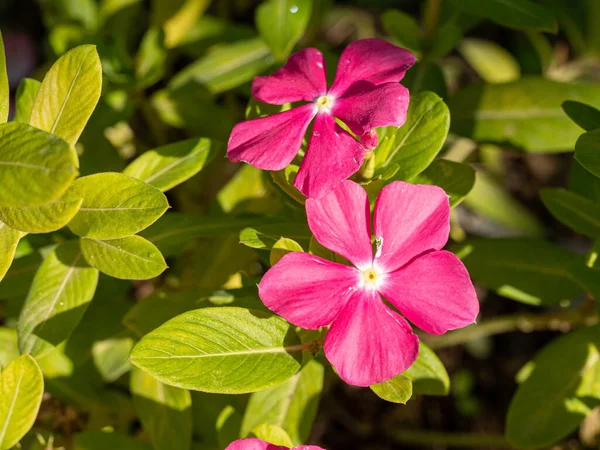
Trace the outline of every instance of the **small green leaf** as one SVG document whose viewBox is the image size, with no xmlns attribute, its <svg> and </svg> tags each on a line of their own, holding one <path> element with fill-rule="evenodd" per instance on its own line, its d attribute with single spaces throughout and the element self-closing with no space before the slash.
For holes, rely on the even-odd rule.
<svg viewBox="0 0 600 450">
<path fill-rule="evenodd" d="M 37 270 L 41 264 L 42 260 L 39 253 L 35 252 L 15 260 L 13 262 L 9 269 L 4 276 L 0 283 L 0 298 L 6 299 L 19 298 L 26 296 L 29 288 Z"/>
<path fill-rule="evenodd" d="M 132 369 L 128 356 L 134 344 L 134 340 L 131 337 L 122 335 L 94 342 L 92 349 L 92 355 L 95 366 L 105 382 L 110 383 L 114 382 Z"/>
<path fill-rule="evenodd" d="M 157 0 L 152 0 L 152 19 L 154 24 L 162 26 L 164 29 L 167 47 L 170 48 L 177 46 L 181 40 L 185 38 L 193 26 L 200 18 L 204 12 L 210 5 L 210 0 L 175 0 L 171 1 Z"/>
<path fill-rule="evenodd" d="M 304 244 L 308 245 L 310 237 L 310 232 L 305 224 L 296 222 L 284 222 L 280 223 L 270 223 L 244 228 L 240 233 L 240 243 L 251 248 L 267 250 L 271 250 L 274 244 L 284 236 L 295 241 L 300 241 Z"/>
<path fill-rule="evenodd" d="M 272 388 L 251 394 L 243 419 L 240 435 L 245 438 L 260 425 L 265 424 L 278 426 L 285 430 L 291 439 L 293 445 L 300 445 L 308 439 L 318 408 L 319 399 L 323 387 L 324 371 L 323 365 L 315 360 L 311 360 L 300 371 L 284 382 Z"/>
<path fill-rule="evenodd" d="M 475 171 L 470 165 L 466 164 L 442 159 L 439 159 L 434 161 L 420 174 L 411 180 L 414 184 L 424 184 L 435 185 L 443 188 L 450 197 L 450 206 L 456 206 L 467 196 L 474 186 L 476 178 Z"/>
<path fill-rule="evenodd" d="M 580 163 L 573 159 L 569 173 L 568 186 L 569 190 L 574 192 L 597 203 L 600 203 L 600 178 L 594 175 L 586 169 L 582 167 Z"/>
<path fill-rule="evenodd" d="M 158 27 L 151 27 L 145 33 L 139 48 L 136 60 L 135 69 L 137 81 L 137 87 L 140 88 L 151 86 L 160 80 L 164 74 L 167 54 L 165 46 L 165 38 L 164 31 Z"/>
<path fill-rule="evenodd" d="M 2 180 L 2 189 L 0 189 L 0 206 L 37 206 L 58 199 L 67 189 L 77 174 L 77 156 L 65 141 L 59 138 L 25 124 L 13 122 L 0 125 L 0 180 Z"/>
<path fill-rule="evenodd" d="M 381 143 L 375 151 L 376 168 L 378 173 L 392 162 L 400 167 L 394 176 L 394 180 L 409 180 L 420 173 L 431 163 L 442 147 L 447 135 L 450 123 L 450 115 L 447 107 L 441 98 L 431 92 L 421 92 L 411 97 L 406 123 L 401 127 L 387 127 L 384 132 Z"/>
<path fill-rule="evenodd" d="M 38 128 L 60 137 L 72 146 L 76 143 L 99 100 L 102 87 L 102 67 L 95 46 L 91 45 L 84 45 L 75 48 L 66 53 L 53 65 L 44 78 L 31 112 L 30 124 Z"/>
<path fill-rule="evenodd" d="M 575 150 L 575 159 L 587 170 L 597 177 L 600 177 L 600 129 L 598 130 L 590 131 L 580 136 L 576 143 Z"/>
<path fill-rule="evenodd" d="M 189 391 L 166 385 L 157 380 L 139 369 L 133 368 L 130 380 L 130 389 L 135 407 L 142 426 L 156 450 L 169 450 L 174 449 L 189 450 L 192 442 L 192 399 Z"/>
<path fill-rule="evenodd" d="M 518 448 L 535 448 L 548 447 L 570 434 L 598 403 L 600 380 L 599 376 L 600 346 L 600 328 L 595 326 L 581 328 L 554 340 L 537 354 L 533 360 L 534 366 L 533 371 L 519 387 L 511 402 L 507 416 L 506 427 L 506 435 L 509 441 Z"/>
<path fill-rule="evenodd" d="M 38 270 L 34 278 L 28 295 L 20 315 L 18 324 L 19 344 L 22 353 L 30 353 L 39 358 L 52 349 L 48 344 L 55 346 L 65 341 L 80 321 L 94 295 L 98 279 L 98 271 L 88 266 L 84 261 L 77 241 L 71 241 L 60 245 L 48 255 Z"/>
<path fill-rule="evenodd" d="M 312 8 L 312 0 L 266 0 L 256 9 L 256 25 L 259 32 L 271 50 L 276 59 L 283 61 L 288 57 L 295 45 L 302 37 L 310 19 Z"/>
<path fill-rule="evenodd" d="M 9 111 L 10 92 L 7 72 L 6 61 L 3 39 L 0 31 L 0 124 L 6 123 L 8 119 Z"/>
<path fill-rule="evenodd" d="M 58 230 L 66 225 L 77 213 L 82 204 L 83 199 L 71 196 L 69 190 L 67 193 L 57 200 L 41 206 L 29 207 L 0 207 L 0 220 L 12 228 L 23 232 L 32 233 L 46 233 Z"/>
<path fill-rule="evenodd" d="M 15 104 L 16 105 L 15 112 L 14 121 L 28 124 L 30 119 L 32 109 L 41 86 L 41 82 L 28 78 L 24 78 L 20 83 L 16 91 Z"/>
<path fill-rule="evenodd" d="M 504 83 L 517 80 L 520 76 L 520 67 L 516 59 L 509 52 L 499 45 L 493 42 L 474 38 L 467 38 L 462 40 L 458 48 L 461 54 L 479 75 L 482 79 L 488 83 Z"/>
<path fill-rule="evenodd" d="M 24 233 L 12 229 L 0 221 L 0 280 L 1 282 L 9 269 L 13 261 L 18 243 L 24 235 Z"/>
<path fill-rule="evenodd" d="M 456 252 L 464 263 L 474 281 L 503 295 L 514 300 L 533 305 L 555 305 L 565 300 L 570 300 L 581 294 L 583 290 L 572 280 L 570 267 L 575 263 L 577 256 L 544 240 L 520 238 L 505 238 L 503 239 L 474 239 L 459 247 Z"/>
<path fill-rule="evenodd" d="M 167 199 L 159 190 L 152 186 L 129 176 L 117 173 L 102 173 L 76 179 L 72 187 L 72 195 L 83 198 L 83 203 L 78 213 L 69 224 L 69 228 L 78 236 L 97 239 L 115 239 L 130 236 L 146 228 L 160 218 L 169 207 Z"/>
<path fill-rule="evenodd" d="M 218 307 L 190 311 L 174 318 L 148 334 L 133 348 L 130 357 L 132 363 L 164 383 L 178 387 L 216 393 L 247 393 L 269 388 L 287 380 L 299 370 L 302 357 L 302 350 L 306 348 L 300 341 L 290 324 L 275 315 L 234 307 Z"/>
<path fill-rule="evenodd" d="M 552 11 L 540 4 L 529 0 L 488 0 L 484 2 L 477 0 L 452 0 L 452 4 L 462 12 L 486 18 L 504 26 L 517 29 L 535 29 L 543 31 L 553 32 L 557 32 L 557 24 Z"/>
<path fill-rule="evenodd" d="M 389 402 L 404 404 L 412 397 L 412 382 L 402 374 L 400 374 L 389 380 L 376 384 L 370 386 L 370 389 L 381 398 Z"/>
<path fill-rule="evenodd" d="M 276 185 L 284 192 L 297 202 L 303 205 L 305 204 L 306 198 L 293 184 L 295 178 L 299 169 L 298 165 L 290 164 L 285 169 L 278 171 L 271 171 L 271 175 Z"/>
<path fill-rule="evenodd" d="M 583 197 L 575 193 L 562 189 L 543 189 L 541 192 L 541 197 L 544 204 L 556 219 L 560 221 L 577 232 L 584 235 L 595 239 L 600 238 L 600 204 Z"/>
<path fill-rule="evenodd" d="M 0 372 L 0 417 L 0 450 L 8 450 L 18 443 L 21 438 L 28 432 L 35 422 L 42 399 L 44 388 L 44 382 L 42 373 L 36 361 L 30 355 L 23 355 L 10 363 L 5 369 Z"/>
<path fill-rule="evenodd" d="M 110 240 L 100 240 L 85 238 L 81 240 L 81 250 L 87 262 L 93 267 L 110 276 L 121 279 L 142 280 L 154 278 L 161 274 L 167 267 L 165 260 L 159 250 L 150 242 L 139 236 L 130 236 L 125 238 Z"/>
<path fill-rule="evenodd" d="M 90 431 L 79 433 L 74 436 L 74 446 L 73 450 L 105 450 L 109 449 L 118 450 L 151 450 L 154 448 L 150 445 L 135 439 L 125 434 L 112 432 Z"/>
<path fill-rule="evenodd" d="M 128 166 L 122 173 L 145 182 L 164 192 L 187 180 L 200 171 L 215 155 L 217 145 L 208 139 L 202 138 L 197 138 L 174 143 L 145 152 Z"/>
<path fill-rule="evenodd" d="M 280 238 L 273 246 L 271 249 L 270 258 L 270 262 L 271 266 L 275 265 L 285 254 L 292 252 L 303 252 L 302 247 L 298 243 L 291 239 L 287 238 Z"/>
<path fill-rule="evenodd" d="M 565 101 L 562 105 L 563 110 L 569 117 L 573 121 L 582 128 L 587 131 L 592 131 L 600 128 L 600 110 L 581 102 L 573 101 Z"/>
<path fill-rule="evenodd" d="M 421 37 L 421 33 L 419 25 L 415 18 L 399 10 L 386 10 L 381 16 L 382 24 L 386 32 L 394 38 L 400 46 L 414 52 L 419 52 L 422 46 Z"/>
<path fill-rule="evenodd" d="M 432 350 L 420 341 L 419 346 L 419 353 L 416 362 L 402 374 L 408 379 L 412 381 L 412 388 L 413 394 L 436 395 L 446 395 L 449 393 L 450 381 L 448 374 L 443 364 Z"/>
<path fill-rule="evenodd" d="M 294 445 L 290 437 L 283 428 L 272 424 L 260 424 L 253 428 L 247 437 L 256 438 L 274 445 L 277 446 L 282 446 L 286 448 L 290 448 Z"/>
</svg>

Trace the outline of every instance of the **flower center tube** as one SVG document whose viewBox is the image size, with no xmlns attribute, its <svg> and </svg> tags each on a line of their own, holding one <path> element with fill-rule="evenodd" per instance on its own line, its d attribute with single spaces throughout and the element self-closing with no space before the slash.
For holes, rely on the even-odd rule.
<svg viewBox="0 0 600 450">
<path fill-rule="evenodd" d="M 327 113 L 331 113 L 331 110 L 333 106 L 334 100 L 333 96 L 328 95 L 324 95 L 317 98 L 315 102 L 315 105 L 319 113 L 323 112 Z"/>
</svg>

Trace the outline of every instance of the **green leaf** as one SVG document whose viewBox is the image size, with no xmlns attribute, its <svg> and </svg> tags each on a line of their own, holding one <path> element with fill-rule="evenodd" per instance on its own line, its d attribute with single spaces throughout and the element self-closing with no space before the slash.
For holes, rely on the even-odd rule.
<svg viewBox="0 0 600 450">
<path fill-rule="evenodd" d="M 399 10 L 386 10 L 381 16 L 382 24 L 386 32 L 394 38 L 400 46 L 414 52 L 420 52 L 422 45 L 420 28 L 418 22 L 411 16 Z"/>
<path fill-rule="evenodd" d="M 256 9 L 256 25 L 260 34 L 271 50 L 277 60 L 283 61 L 288 57 L 295 45 L 302 37 L 311 17 L 312 5 L 312 0 L 266 0 Z"/>
<path fill-rule="evenodd" d="M 412 382 L 402 374 L 400 374 L 389 380 L 376 384 L 370 386 L 370 389 L 381 398 L 389 402 L 404 404 L 412 397 Z"/>
<path fill-rule="evenodd" d="M 448 374 L 443 364 L 432 350 L 420 341 L 419 346 L 419 353 L 416 362 L 402 374 L 412 382 L 412 390 L 413 394 L 435 395 L 446 395 L 449 393 L 450 381 Z"/>
<path fill-rule="evenodd" d="M 240 233 L 240 243 L 251 248 L 267 250 L 271 250 L 275 243 L 283 237 L 296 241 L 300 241 L 298 245 L 303 245 L 308 246 L 311 234 L 306 224 L 297 222 L 283 222 L 279 223 L 270 223 L 244 228 Z"/>
<path fill-rule="evenodd" d="M 192 399 L 189 391 L 166 385 L 150 376 L 139 369 L 133 368 L 130 380 L 130 389 L 135 407 L 143 428 L 148 435 L 153 446 L 157 450 L 169 450 L 174 449 L 189 450 L 192 442 Z"/>
<path fill-rule="evenodd" d="M 261 424 L 267 424 L 279 426 L 285 430 L 290 437 L 293 445 L 300 445 L 308 439 L 318 409 L 319 399 L 323 388 L 324 370 L 323 365 L 315 360 L 311 360 L 300 371 L 284 382 L 274 387 L 252 394 L 250 398 L 244 414 L 240 435 L 244 438 Z"/>
<path fill-rule="evenodd" d="M 60 245 L 48 255 L 38 270 L 34 278 L 28 295 L 20 315 L 18 324 L 19 344 L 22 353 L 30 353 L 36 357 L 40 357 L 50 350 L 48 344 L 56 346 L 68 338 L 81 319 L 93 297 L 96 289 L 98 278 L 98 271 L 88 266 L 84 261 L 77 241 L 71 241 Z"/>
<path fill-rule="evenodd" d="M 4 368 L 14 360 L 18 358 L 20 354 L 18 347 L 17 334 L 15 329 L 4 327 L 0 327 L 0 371 Z"/>
<path fill-rule="evenodd" d="M 520 76 L 520 67 L 517 61 L 512 54 L 499 45 L 493 42 L 474 38 L 467 38 L 462 40 L 458 48 L 461 54 L 479 75 L 482 79 L 488 83 L 505 83 L 518 80 Z"/>
<path fill-rule="evenodd" d="M 0 221 L 0 281 L 2 281 L 5 275 L 11 266 L 16 250 L 18 244 L 20 240 L 24 235 L 24 233 L 12 229 Z"/>
<path fill-rule="evenodd" d="M 72 195 L 83 198 L 82 205 L 78 213 L 69 224 L 69 228 L 78 236 L 97 239 L 115 239 L 130 236 L 148 227 L 164 214 L 169 206 L 166 197 L 159 190 L 152 186 L 129 176 L 117 173 L 102 173 L 76 179 L 72 187 Z"/>
<path fill-rule="evenodd" d="M 600 177 L 600 130 L 593 130 L 595 131 L 590 131 L 580 136 L 576 143 L 575 150 L 575 159 L 587 170 L 597 177 Z"/>
<path fill-rule="evenodd" d="M 202 138 L 197 138 L 178 142 L 145 152 L 128 166 L 122 173 L 145 182 L 164 192 L 174 187 L 190 178 L 200 171 L 215 155 L 218 145 L 208 139 Z"/>
<path fill-rule="evenodd" d="M 253 428 L 248 437 L 259 439 L 277 446 L 282 446 L 286 448 L 290 448 L 294 445 L 290 437 L 283 428 L 276 425 L 268 424 L 260 424 Z"/>
<path fill-rule="evenodd" d="M 39 253 L 35 252 L 15 260 L 0 282 L 0 298 L 6 299 L 17 298 L 26 296 L 30 285 L 42 261 Z"/>
<path fill-rule="evenodd" d="M 303 252 L 302 247 L 298 243 L 291 239 L 287 238 L 280 238 L 273 246 L 271 249 L 270 258 L 270 262 L 271 266 L 275 265 L 285 254 L 292 252 Z"/>
<path fill-rule="evenodd" d="M 68 190 L 67 193 L 57 200 L 41 206 L 27 207 L 0 207 L 0 220 L 12 228 L 23 232 L 32 233 L 46 233 L 58 230 L 66 225 L 77 213 L 84 199 L 73 197 Z"/>
<path fill-rule="evenodd" d="M 164 383 L 178 387 L 216 393 L 247 393 L 269 388 L 287 380 L 299 370 L 302 352 L 307 347 L 301 344 L 291 325 L 279 317 L 264 313 L 235 307 L 219 307 L 190 311 L 172 319 L 147 335 L 133 349 L 130 356 L 132 363 Z"/>
<path fill-rule="evenodd" d="M 416 184 L 424 184 L 435 185 L 443 188 L 450 197 L 450 206 L 457 206 L 469 193 L 472 189 L 476 181 L 475 171 L 470 165 L 466 164 L 442 159 L 439 159 L 432 162 L 423 172 L 411 180 Z"/>
<path fill-rule="evenodd" d="M 102 67 L 95 46 L 91 45 L 84 45 L 75 48 L 63 55 L 50 69 L 43 80 L 31 112 L 30 121 L 31 125 L 60 137 L 72 146 L 76 143 L 99 100 L 102 87 Z"/>
<path fill-rule="evenodd" d="M 0 192 L 0 206 L 36 206 L 56 200 L 65 192 L 77 174 L 77 156 L 65 141 L 59 138 L 25 124 L 14 122 L 0 125 L 0 178 L 2 182 L 2 188 Z"/>
<path fill-rule="evenodd" d="M 118 336 L 93 343 L 92 353 L 94 364 L 100 374 L 105 382 L 110 383 L 117 381 L 122 376 L 133 368 L 128 360 L 128 356 L 134 344 L 133 338 L 127 336 Z"/>
<path fill-rule="evenodd" d="M 442 147 L 447 135 L 450 123 L 450 117 L 448 109 L 442 99 L 432 92 L 421 92 L 411 97 L 406 123 L 401 127 L 387 127 L 384 132 L 382 140 L 375 152 L 375 161 L 377 172 L 392 163 L 398 164 L 399 169 L 394 176 L 394 180 L 409 180 L 424 170 L 431 163 Z"/>
<path fill-rule="evenodd" d="M 210 0 L 175 0 L 171 1 L 159 0 L 152 0 L 152 19 L 155 24 L 163 26 L 166 38 L 166 43 L 169 48 L 177 46 L 186 36 L 195 23 L 196 23 L 210 4 Z"/>
<path fill-rule="evenodd" d="M 119 450 L 152 450 L 152 446 L 143 442 L 132 438 L 125 434 L 111 432 L 91 431 L 87 431 L 85 432 L 79 433 L 74 436 L 74 446 L 73 450 L 104 450 L 108 449 Z"/>
<path fill-rule="evenodd" d="M 600 203 L 600 178 L 594 175 L 586 169 L 582 167 L 580 163 L 573 159 L 569 173 L 568 185 L 568 189 L 597 203 Z"/>
<path fill-rule="evenodd" d="M 91 266 L 112 277 L 121 279 L 142 280 L 154 278 L 161 274 L 167 267 L 165 260 L 159 250 L 150 242 L 139 236 L 130 236 L 125 238 L 110 240 L 100 240 L 85 238 L 81 240 L 81 250 L 86 260 Z"/>
<path fill-rule="evenodd" d="M 530 0 L 488 0 L 484 3 L 479 0 L 451 0 L 454 7 L 465 13 L 486 18 L 504 26 L 517 29 L 534 29 L 551 32 L 557 32 L 557 24 L 552 12 L 544 6 Z"/>
<path fill-rule="evenodd" d="M 519 448 L 531 448 L 548 447 L 570 434 L 591 411 L 600 399 L 598 369 L 600 338 L 600 328 L 596 326 L 588 328 L 584 327 L 554 340 L 534 357 L 534 369 L 527 379 L 519 387 L 510 404 L 506 425 L 506 436 L 512 444 Z"/>
<path fill-rule="evenodd" d="M 581 102 L 573 101 L 565 101 L 562 105 L 563 110 L 569 117 L 573 121 L 582 128 L 587 131 L 592 131 L 600 128 L 600 110 Z"/>
<path fill-rule="evenodd" d="M 9 111 L 10 92 L 7 72 L 5 52 L 4 48 L 4 44 L 1 32 L 0 33 L 0 124 L 6 123 L 8 119 Z"/>
<path fill-rule="evenodd" d="M 165 37 L 164 32 L 161 28 L 153 27 L 147 30 L 140 45 L 136 59 L 135 69 L 137 81 L 137 87 L 140 88 L 151 86 L 159 81 L 164 75 L 167 52 L 165 46 Z"/>
<path fill-rule="evenodd" d="M 28 124 L 30 119 L 32 109 L 41 86 L 41 82 L 28 78 L 24 78 L 20 83 L 16 91 L 15 104 L 16 105 L 15 112 L 14 121 Z"/>
<path fill-rule="evenodd" d="M 282 191 L 297 202 L 303 205 L 305 204 L 306 198 L 293 184 L 295 178 L 300 167 L 290 163 L 285 169 L 278 171 L 271 171 L 271 175 L 274 182 Z"/>
<path fill-rule="evenodd" d="M 2 401 L 0 405 L 0 450 L 8 450 L 18 443 L 21 438 L 28 432 L 35 422 L 42 399 L 44 388 L 44 382 L 42 373 L 36 361 L 30 355 L 22 355 L 9 364 L 0 374 L 0 397 Z"/>
<path fill-rule="evenodd" d="M 565 300 L 571 300 L 582 293 L 582 289 L 572 281 L 570 268 L 577 256 L 544 240 L 520 238 L 505 238 L 501 239 L 475 239 L 459 247 L 455 252 L 461 258 L 475 282 L 498 292 L 499 294 L 517 301 L 534 305 L 555 305 Z"/>
<path fill-rule="evenodd" d="M 575 193 L 562 189 L 543 189 L 541 192 L 541 197 L 544 204 L 554 217 L 572 229 L 579 233 L 592 238 L 600 238 L 600 204 L 583 197 Z"/>
<path fill-rule="evenodd" d="M 571 151 L 582 130 L 567 117 L 560 107 L 565 99 L 583 101 L 600 107 L 600 85 L 590 84 L 561 83 L 536 77 L 528 76 L 514 82 L 500 85 L 488 85 L 472 84 L 456 93 L 451 99 L 449 104 L 452 115 L 452 131 L 460 135 L 484 142 L 507 143 L 530 152 L 552 152 Z"/>
</svg>

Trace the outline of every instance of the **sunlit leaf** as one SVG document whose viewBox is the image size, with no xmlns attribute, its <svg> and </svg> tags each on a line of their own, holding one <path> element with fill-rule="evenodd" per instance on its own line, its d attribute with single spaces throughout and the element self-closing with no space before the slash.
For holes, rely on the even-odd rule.
<svg viewBox="0 0 600 450">
<path fill-rule="evenodd" d="M 24 236 L 24 233 L 12 229 L 0 221 L 0 282 L 2 280 L 12 264 L 16 249 L 20 239 Z"/>
<path fill-rule="evenodd" d="M 412 382 L 402 374 L 400 374 L 389 380 L 376 384 L 370 386 L 371 390 L 384 400 L 394 403 L 406 404 L 406 403 L 412 396 Z"/>
<path fill-rule="evenodd" d="M 7 122 L 9 113 L 9 106 L 10 94 L 8 78 L 7 73 L 5 52 L 3 38 L 2 40 L 2 35 L 0 32 L 0 124 Z"/>
<path fill-rule="evenodd" d="M 509 52 L 499 45 L 491 41 L 473 38 L 468 38 L 462 40 L 458 48 L 462 55 L 484 81 L 491 83 L 504 83 L 517 80 L 520 76 L 520 68 L 518 62 Z"/>
<path fill-rule="evenodd" d="M 41 86 L 41 82 L 28 78 L 24 78 L 19 85 L 16 92 L 15 104 L 16 106 L 14 120 L 23 123 L 29 123 L 31 112 Z"/>
</svg>

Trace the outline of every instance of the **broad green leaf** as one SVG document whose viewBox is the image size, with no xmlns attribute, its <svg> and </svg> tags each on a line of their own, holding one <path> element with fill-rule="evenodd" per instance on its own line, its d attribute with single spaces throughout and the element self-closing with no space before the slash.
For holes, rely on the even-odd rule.
<svg viewBox="0 0 600 450">
<path fill-rule="evenodd" d="M 262 72 L 270 66 L 273 60 L 269 48 L 262 39 L 256 38 L 229 44 L 223 44 L 215 46 L 204 56 L 185 68 L 175 76 L 169 84 L 169 90 L 176 90 L 188 84 L 202 86 L 212 93 L 217 94 L 228 90 L 243 84 Z"/>
<path fill-rule="evenodd" d="M 256 25 L 260 34 L 271 50 L 277 60 L 283 61 L 288 57 L 295 45 L 302 37 L 311 17 L 312 5 L 312 0 L 266 0 L 256 9 Z"/>
<path fill-rule="evenodd" d="M 83 258 L 77 241 L 71 241 L 60 245 L 48 255 L 38 270 L 31 285 L 30 290 L 20 315 L 18 324 L 19 344 L 22 353 L 30 353 L 37 357 L 41 357 L 51 349 L 48 344 L 55 346 L 66 340 L 80 321 L 94 295 L 98 279 L 98 271 L 87 265 Z"/>
<path fill-rule="evenodd" d="M 535 448 L 548 447 L 570 434 L 591 411 L 600 398 L 600 383 L 598 362 L 600 361 L 600 328 L 596 326 L 588 328 L 584 327 L 554 340 L 534 357 L 534 370 L 519 387 L 511 402 L 507 416 L 506 435 L 510 442 L 518 448 Z"/>
<path fill-rule="evenodd" d="M 12 228 L 23 232 L 32 233 L 47 233 L 58 230 L 63 227 L 75 216 L 82 204 L 83 199 L 74 197 L 68 192 L 57 200 L 41 206 L 27 207 L 0 207 L 0 220 Z"/>
<path fill-rule="evenodd" d="M 81 249 L 86 261 L 93 267 L 110 276 L 120 279 L 142 280 L 154 278 L 160 275 L 167 267 L 165 260 L 159 250 L 150 242 L 139 236 L 130 236 L 125 238 L 110 240 L 100 240 L 85 238 L 81 240 Z"/>
<path fill-rule="evenodd" d="M 143 428 L 148 435 L 153 446 L 157 450 L 167 450 L 174 449 L 189 450 L 192 442 L 192 399 L 189 391 L 164 384 L 139 369 L 133 368 L 130 380 L 130 389 L 135 407 Z"/>
<path fill-rule="evenodd" d="M 303 351 L 307 347 L 302 344 L 290 325 L 279 317 L 256 311 L 233 307 L 218 307 L 191 311 L 176 317 L 145 336 L 133 349 L 130 356 L 132 363 L 164 383 L 178 387 L 216 393 L 247 393 L 269 388 L 287 380 L 299 370 Z"/>
<path fill-rule="evenodd" d="M 600 129 L 600 110 L 581 102 L 573 101 L 565 101 L 562 105 L 563 110 L 569 117 L 573 121 L 582 128 L 587 131 L 592 131 L 596 129 Z"/>
<path fill-rule="evenodd" d="M 270 260 L 271 266 L 275 265 L 285 254 L 292 252 L 302 252 L 303 250 L 299 244 L 293 240 L 288 238 L 281 238 L 271 247 Z"/>
<path fill-rule="evenodd" d="M 290 448 L 294 445 L 290 437 L 283 428 L 276 425 L 268 424 L 260 424 L 253 428 L 247 437 L 259 439 L 277 446 L 282 446 L 286 448 Z"/>
<path fill-rule="evenodd" d="M 386 32 L 394 38 L 400 46 L 414 52 L 420 52 L 422 45 L 420 28 L 415 18 L 399 10 L 386 10 L 381 16 L 382 24 Z"/>
<path fill-rule="evenodd" d="M 4 327 L 0 327 L 0 371 L 10 364 L 13 360 L 17 359 L 20 355 L 18 347 L 17 334 L 15 329 Z"/>
<path fill-rule="evenodd" d="M 0 31 L 0 124 L 6 123 L 8 119 L 9 112 L 9 108 L 10 94 L 8 77 L 7 73 L 6 60 L 3 39 Z"/>
<path fill-rule="evenodd" d="M 394 176 L 394 180 L 409 180 L 424 170 L 433 160 L 442 147 L 447 135 L 450 123 L 450 117 L 448 109 L 442 99 L 432 92 L 420 92 L 412 97 L 408 111 L 406 123 L 401 127 L 386 127 L 381 143 L 375 151 L 376 167 L 378 171 L 393 163 L 400 167 Z"/>
<path fill-rule="evenodd" d="M 579 233 L 592 238 L 600 238 L 600 204 L 583 197 L 577 194 L 564 189 L 543 189 L 541 192 L 541 197 L 544 204 L 554 217 L 572 229 Z"/>
<path fill-rule="evenodd" d="M 437 395 L 446 395 L 449 393 L 450 381 L 448 374 L 443 364 L 432 350 L 420 341 L 418 358 L 414 364 L 402 374 L 412 382 L 412 394 Z"/>
<path fill-rule="evenodd" d="M 499 45 L 493 42 L 475 38 L 467 38 L 462 40 L 458 48 L 461 54 L 479 75 L 482 79 L 488 83 L 505 83 L 518 80 L 520 76 L 520 68 L 518 62 L 509 52 Z"/>
<path fill-rule="evenodd" d="M 300 445 L 308 439 L 318 408 L 319 400 L 323 386 L 324 372 L 323 365 L 315 360 L 310 360 L 300 371 L 284 382 L 272 388 L 252 394 L 244 414 L 240 436 L 245 437 L 258 426 L 262 424 L 276 425 L 284 429 L 290 437 L 294 445 Z"/>
<path fill-rule="evenodd" d="M 65 141 L 59 138 L 25 124 L 14 122 L 0 125 L 0 180 L 2 180 L 2 189 L 0 189 L 0 206 L 37 206 L 58 199 L 67 189 L 77 174 L 77 156 Z"/>
<path fill-rule="evenodd" d="M 190 178 L 201 170 L 215 155 L 218 145 L 208 139 L 202 138 L 197 138 L 178 142 L 145 152 L 130 164 L 122 173 L 145 182 L 164 192 L 174 187 Z"/>
<path fill-rule="evenodd" d="M 102 67 L 95 46 L 91 45 L 84 45 L 75 48 L 66 53 L 53 65 L 44 78 L 32 109 L 29 123 L 33 126 L 60 137 L 72 146 L 76 143 L 99 100 L 102 87 Z"/>
<path fill-rule="evenodd" d="M 582 167 L 580 163 L 573 159 L 569 173 L 568 185 L 568 189 L 597 203 L 600 203 L 600 178 L 594 175 L 586 169 Z"/>
<path fill-rule="evenodd" d="M 0 221 L 0 281 L 2 281 L 5 275 L 11 266 L 19 241 L 25 235 L 22 232 L 12 229 Z"/>
<path fill-rule="evenodd" d="M 102 173 L 76 179 L 72 187 L 72 195 L 83 198 L 82 206 L 79 211 L 69 224 L 69 229 L 79 236 L 96 239 L 115 239 L 130 236 L 146 228 L 162 216 L 169 206 L 166 197 L 156 188 L 148 184 L 123 174 L 115 173 Z"/>
<path fill-rule="evenodd" d="M 484 2 L 477 0 L 451 0 L 454 7 L 465 13 L 486 18 L 504 26 L 517 29 L 534 29 L 551 32 L 557 32 L 557 24 L 552 11 L 540 4 L 530 0 L 488 0 Z"/>
<path fill-rule="evenodd" d="M 16 91 L 15 104 L 15 112 L 14 121 L 28 124 L 30 119 L 32 109 L 41 86 L 41 82 L 28 78 L 24 78 L 20 83 Z"/>
<path fill-rule="evenodd" d="M 90 431 L 79 433 L 74 435 L 74 445 L 73 450 L 105 450 L 109 449 L 116 450 L 151 450 L 154 448 L 150 445 L 135 439 L 125 434 L 112 432 Z"/>
<path fill-rule="evenodd" d="M 594 106 L 600 106 L 600 85 L 590 84 L 561 83 L 537 77 L 530 76 L 511 83 L 490 85 L 472 84 L 456 93 L 450 100 L 449 105 L 452 116 L 452 131 L 458 134 L 479 141 L 501 143 L 507 143 L 530 152 L 552 152 L 571 151 L 582 130 L 567 117 L 561 109 L 561 104 L 566 100 L 584 101 Z"/>
<path fill-rule="evenodd" d="M 575 148 L 575 159 L 587 170 L 597 177 L 600 177 L 600 129 L 598 130 L 590 131 L 584 134 L 577 140 Z"/>
<path fill-rule="evenodd" d="M 264 197 L 267 192 L 265 181 L 264 172 L 248 164 L 244 164 L 235 174 L 222 189 L 218 192 L 217 197 L 218 202 L 222 210 L 227 213 L 235 211 L 237 207 L 243 208 L 244 204 L 255 199 Z"/>
<path fill-rule="evenodd" d="M 152 19 L 155 24 L 164 27 L 166 45 L 170 48 L 177 46 L 186 36 L 189 31 L 198 20 L 210 4 L 210 0 L 152 0 Z"/>
<path fill-rule="evenodd" d="M 308 246 L 310 238 L 310 232 L 306 224 L 297 222 L 272 223 L 244 228 L 240 233 L 240 243 L 251 248 L 259 249 L 270 250 L 277 241 L 283 237 L 294 240 L 300 245 Z"/>
<path fill-rule="evenodd" d="M 576 260 L 577 256 L 561 248 L 543 240 L 520 238 L 506 238 L 502 239 L 474 239 L 459 247 L 456 252 L 467 268 L 473 281 L 498 292 L 499 294 L 517 301 L 534 305 L 555 305 L 563 301 L 572 299 L 582 294 L 582 290 L 572 279 L 570 268 Z"/>
<path fill-rule="evenodd" d="M 396 403 L 405 404 L 412 396 L 413 391 L 412 386 L 412 382 L 402 374 L 400 374 L 389 380 L 376 384 L 370 386 L 370 389 L 381 398 L 389 402 Z"/>
<path fill-rule="evenodd" d="M 469 193 L 475 184 L 476 176 L 475 170 L 471 166 L 467 164 L 441 159 L 434 161 L 421 173 L 411 180 L 416 184 L 424 184 L 435 185 L 443 188 L 450 197 L 450 206 L 457 206 Z"/>
<path fill-rule="evenodd" d="M 8 450 L 18 443 L 21 438 L 28 432 L 33 425 L 38 413 L 44 390 L 44 382 L 42 373 L 36 361 L 29 355 L 23 355 L 13 361 L 0 372 L 0 417 L 0 450 Z"/>
</svg>

